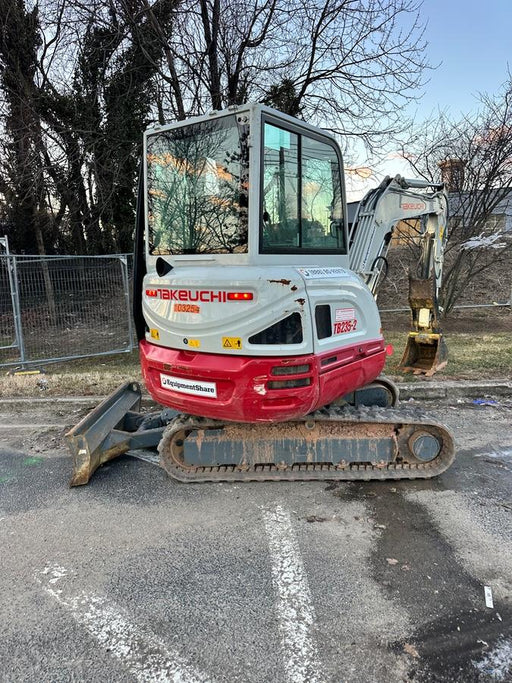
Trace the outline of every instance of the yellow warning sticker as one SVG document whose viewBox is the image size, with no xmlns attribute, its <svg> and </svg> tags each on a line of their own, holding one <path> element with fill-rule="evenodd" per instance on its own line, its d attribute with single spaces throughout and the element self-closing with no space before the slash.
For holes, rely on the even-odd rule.
<svg viewBox="0 0 512 683">
<path fill-rule="evenodd" d="M 200 340 L 198 339 L 190 339 L 189 337 L 188 342 L 188 346 L 195 348 L 199 348 L 200 346 Z"/>
<path fill-rule="evenodd" d="M 222 344 L 223 348 L 239 350 L 242 349 L 242 339 L 238 337 L 222 337 Z"/>
<path fill-rule="evenodd" d="M 154 339 L 159 340 L 159 331 L 156 329 L 150 329 L 150 336 Z"/>
</svg>

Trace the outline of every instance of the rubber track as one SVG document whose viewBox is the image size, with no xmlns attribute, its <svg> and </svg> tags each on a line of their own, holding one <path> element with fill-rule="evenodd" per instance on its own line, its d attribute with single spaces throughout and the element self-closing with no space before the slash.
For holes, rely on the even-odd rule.
<svg viewBox="0 0 512 683">
<path fill-rule="evenodd" d="M 418 462 L 411 453 L 399 453 L 399 462 L 391 462 L 381 465 L 354 463 L 341 468 L 331 464 L 320 463 L 291 465 L 284 470 L 273 464 L 257 465 L 244 470 L 235 465 L 226 465 L 211 467 L 196 467 L 184 466 L 171 455 L 177 439 L 182 438 L 184 432 L 211 428 L 220 429 L 229 423 L 186 415 L 178 415 L 167 427 L 158 448 L 162 467 L 174 478 L 182 482 L 245 481 L 296 481 L 337 480 L 342 481 L 373 480 L 426 479 L 442 474 L 452 463 L 455 456 L 455 448 L 452 435 L 445 426 L 419 411 L 410 409 L 363 407 L 355 409 L 331 407 L 306 416 L 302 421 L 313 420 L 318 424 L 340 422 L 350 425 L 352 431 L 356 425 L 374 424 L 393 425 L 397 433 L 411 427 L 419 430 L 432 428 L 436 435 L 441 437 L 442 447 L 439 455 L 429 463 Z"/>
</svg>

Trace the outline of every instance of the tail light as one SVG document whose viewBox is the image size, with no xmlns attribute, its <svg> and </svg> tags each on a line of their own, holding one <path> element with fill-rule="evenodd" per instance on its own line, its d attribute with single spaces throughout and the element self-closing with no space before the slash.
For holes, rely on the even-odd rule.
<svg viewBox="0 0 512 683">
<path fill-rule="evenodd" d="M 268 389 L 290 389 L 311 386 L 312 380 L 310 376 L 306 377 L 295 377 L 287 379 L 273 380 L 269 381 L 267 384 Z M 271 371 L 271 376 L 302 375 L 306 373 L 310 373 L 311 368 L 311 364 L 302 364 L 298 365 L 284 365 L 274 366 Z"/>
<path fill-rule="evenodd" d="M 248 301 L 253 300 L 254 296 L 252 292 L 227 292 L 227 301 Z"/>
</svg>

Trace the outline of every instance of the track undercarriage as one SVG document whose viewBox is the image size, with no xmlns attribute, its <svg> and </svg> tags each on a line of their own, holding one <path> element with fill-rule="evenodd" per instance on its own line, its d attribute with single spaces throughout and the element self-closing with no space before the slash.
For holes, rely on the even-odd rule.
<svg viewBox="0 0 512 683">
<path fill-rule="evenodd" d="M 158 448 L 161 466 L 173 477 L 183 482 L 200 481 L 325 480 L 346 480 L 428 478 L 438 475 L 450 465 L 454 457 L 453 439 L 445 427 L 430 420 L 418 413 L 399 409 L 335 407 L 313 413 L 302 420 L 269 425 L 261 424 L 222 423 L 217 421 L 181 415 L 174 419 L 165 430 Z"/>
<path fill-rule="evenodd" d="M 418 411 L 395 407 L 398 394 L 395 386 L 388 380 L 381 378 L 373 384 L 339 402 L 300 419 L 281 423 L 232 423 L 164 411 L 148 414 L 139 413 L 141 394 L 138 385 L 131 383 L 125 384 L 66 435 L 74 457 L 74 470 L 71 485 L 85 484 L 100 464 L 125 453 L 141 456 L 141 449 L 158 449 L 159 463 L 169 475 L 183 482 L 298 480 L 348 480 L 429 478 L 438 475 L 450 466 L 455 456 L 453 438 L 446 428 Z"/>
</svg>

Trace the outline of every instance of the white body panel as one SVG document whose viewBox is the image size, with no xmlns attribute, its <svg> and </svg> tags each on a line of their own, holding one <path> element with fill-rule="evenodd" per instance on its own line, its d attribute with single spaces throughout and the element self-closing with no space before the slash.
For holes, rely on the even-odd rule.
<svg viewBox="0 0 512 683">
<path fill-rule="evenodd" d="M 252 356 L 275 356 L 320 353 L 380 337 L 380 320 L 376 304 L 368 289 L 354 272 L 343 269 L 316 265 L 292 267 L 274 267 L 183 265 L 177 265 L 165 278 L 147 274 L 144 280 L 143 303 L 144 317 L 150 330 L 146 336 L 147 340 L 163 347 L 209 353 Z M 301 343 L 283 344 L 251 344 L 249 338 L 294 313 L 299 313 L 302 321 L 303 338 Z M 332 335 L 319 340 L 315 324 L 315 308 L 319 305 L 329 305 L 331 310 Z M 254 295 L 251 301 L 224 301 L 227 292 L 246 292 Z M 352 324 L 334 325 L 345 321 L 336 319 L 336 310 L 340 319 L 350 313 Z M 226 342 L 226 338 L 240 340 L 240 345 Z M 148 296 L 147 291 L 157 291 L 157 296 Z M 185 307 L 192 307 L 195 312 L 186 312 Z"/>
</svg>

